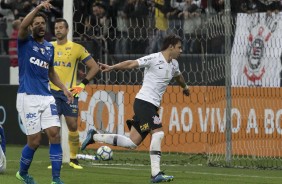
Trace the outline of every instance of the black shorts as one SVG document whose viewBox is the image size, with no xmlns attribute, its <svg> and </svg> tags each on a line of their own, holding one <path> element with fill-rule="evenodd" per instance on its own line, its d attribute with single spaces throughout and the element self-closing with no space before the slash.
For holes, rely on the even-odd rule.
<svg viewBox="0 0 282 184">
<path fill-rule="evenodd" d="M 134 112 L 135 114 L 133 118 L 134 122 L 133 125 L 135 129 L 139 132 L 143 139 L 147 136 L 150 131 L 162 127 L 162 124 L 159 117 L 158 111 L 158 107 L 149 102 L 148 102 L 135 98 L 134 104 L 133 109 L 134 107 Z"/>
</svg>

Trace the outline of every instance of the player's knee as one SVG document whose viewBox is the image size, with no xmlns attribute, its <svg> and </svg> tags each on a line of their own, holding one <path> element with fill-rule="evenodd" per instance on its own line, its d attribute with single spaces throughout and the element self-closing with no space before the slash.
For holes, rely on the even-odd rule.
<svg viewBox="0 0 282 184">
<path fill-rule="evenodd" d="M 130 149 L 134 150 L 134 148 L 135 150 L 138 146 L 132 142 L 131 146 L 130 144 Z"/>
<path fill-rule="evenodd" d="M 47 137 L 49 138 L 49 142 L 52 144 L 56 144 L 60 143 L 61 139 L 61 137 L 59 133 L 53 133 L 55 134 L 51 134 Z"/>
<path fill-rule="evenodd" d="M 128 140 L 129 144 L 128 148 L 129 146 L 129 148 L 134 150 L 135 149 L 138 147 L 138 144 L 134 143 L 134 141 L 133 140 L 129 138 L 129 142 Z"/>
<path fill-rule="evenodd" d="M 154 138 L 162 140 L 164 137 L 164 132 L 163 131 L 159 131 L 157 132 L 156 132 L 152 134 L 152 138 Z"/>
<path fill-rule="evenodd" d="M 35 150 L 39 147 L 41 140 L 41 136 L 31 136 L 29 138 L 28 136 L 28 140 L 27 143 L 29 147 Z"/>
</svg>

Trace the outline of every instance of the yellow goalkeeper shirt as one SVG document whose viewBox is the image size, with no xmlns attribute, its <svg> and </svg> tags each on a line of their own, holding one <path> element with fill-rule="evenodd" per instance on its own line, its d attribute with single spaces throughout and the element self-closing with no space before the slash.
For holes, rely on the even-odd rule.
<svg viewBox="0 0 282 184">
<path fill-rule="evenodd" d="M 58 75 L 61 81 L 68 89 L 76 85 L 77 79 L 77 67 L 79 62 L 85 63 L 87 61 L 91 58 L 90 54 L 88 52 L 82 45 L 75 43 L 71 41 L 66 41 L 68 42 L 63 45 L 58 45 L 57 42 L 50 42 L 53 44 L 54 48 L 54 68 Z M 58 91 L 59 90 L 61 90 L 51 82 L 50 81 L 50 85 L 51 89 Z"/>
</svg>

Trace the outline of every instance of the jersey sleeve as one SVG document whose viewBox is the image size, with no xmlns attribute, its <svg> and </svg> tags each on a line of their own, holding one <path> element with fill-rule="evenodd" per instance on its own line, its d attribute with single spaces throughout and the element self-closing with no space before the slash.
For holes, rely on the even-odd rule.
<svg viewBox="0 0 282 184">
<path fill-rule="evenodd" d="M 80 55 L 81 53 L 80 58 L 81 62 L 85 64 L 85 62 L 89 60 L 91 57 L 91 55 L 89 53 L 83 46 L 79 45 L 78 44 L 79 50 Z"/>
<path fill-rule="evenodd" d="M 53 45 L 51 45 L 51 49 L 52 53 L 51 51 L 52 54 L 51 59 L 49 65 L 51 67 L 55 66 L 54 65 L 54 64 L 55 50 Z"/>
<path fill-rule="evenodd" d="M 145 56 L 138 59 L 137 59 L 139 66 L 139 68 L 149 67 L 151 65 L 155 58 L 155 55 L 154 54 L 150 54 L 150 55 Z"/>
<path fill-rule="evenodd" d="M 174 68 L 174 73 L 173 77 L 176 77 L 180 75 L 182 73 L 180 71 L 178 62 L 175 60 L 175 62 L 173 62 Z"/>
</svg>

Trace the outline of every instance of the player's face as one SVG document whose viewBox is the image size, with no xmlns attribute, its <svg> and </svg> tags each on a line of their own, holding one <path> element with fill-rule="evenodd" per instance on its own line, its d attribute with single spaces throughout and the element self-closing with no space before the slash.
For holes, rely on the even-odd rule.
<svg viewBox="0 0 282 184">
<path fill-rule="evenodd" d="M 46 23 L 44 18 L 42 17 L 35 17 L 31 26 L 31 30 L 34 37 L 35 38 L 43 38 L 45 36 L 46 28 Z"/>
<path fill-rule="evenodd" d="M 66 38 L 66 37 L 68 33 L 68 28 L 67 30 L 66 26 L 64 22 L 58 22 L 56 23 L 55 24 L 55 35 L 57 39 L 61 40 L 65 38 Z"/>
<path fill-rule="evenodd" d="M 173 59 L 177 59 L 179 57 L 182 52 L 182 46 L 181 42 L 179 42 L 174 46 L 172 47 L 171 56 Z"/>
</svg>

